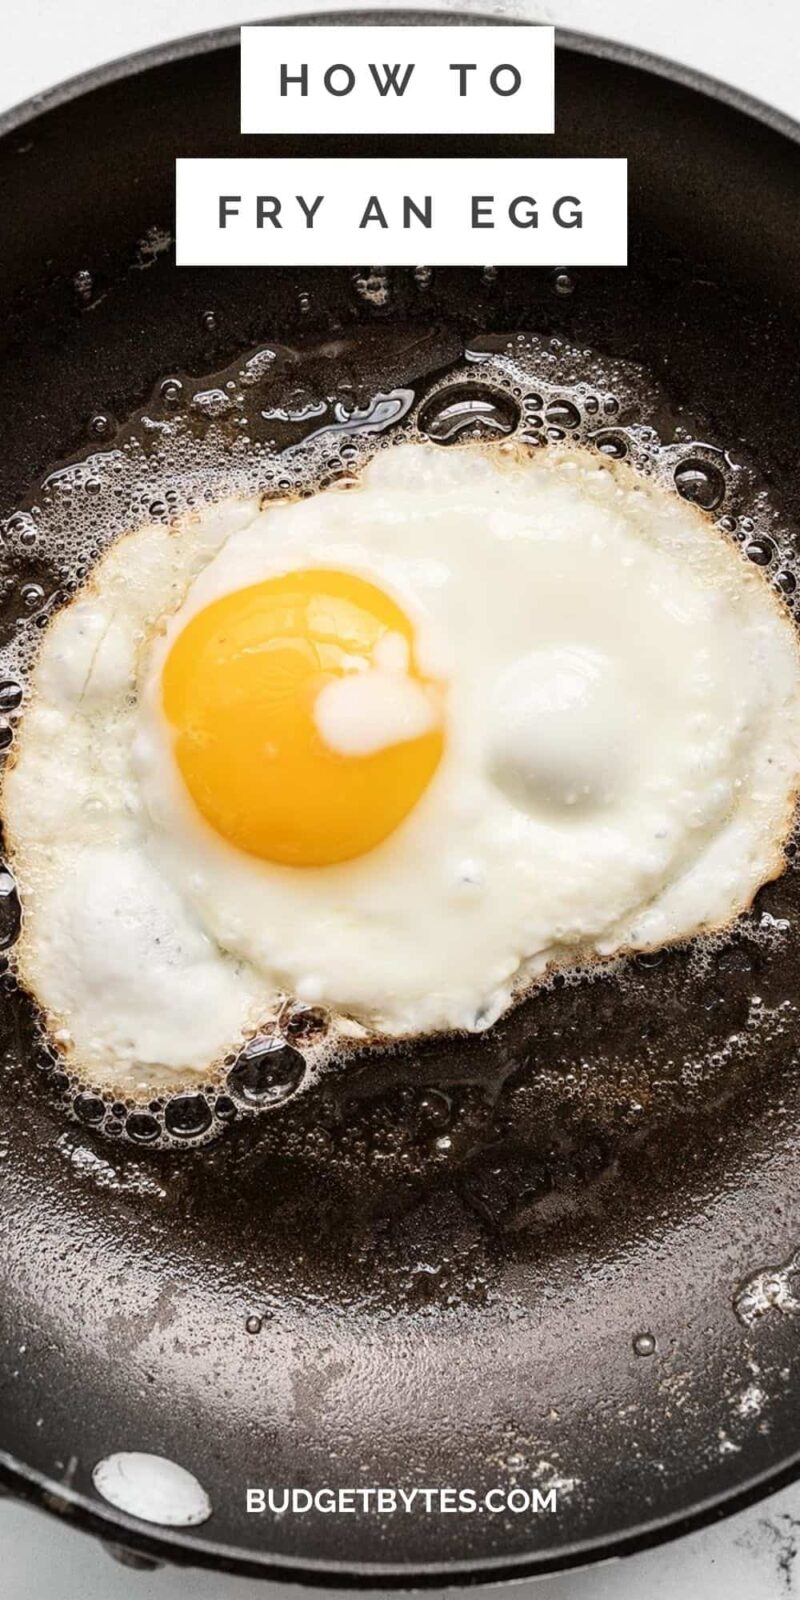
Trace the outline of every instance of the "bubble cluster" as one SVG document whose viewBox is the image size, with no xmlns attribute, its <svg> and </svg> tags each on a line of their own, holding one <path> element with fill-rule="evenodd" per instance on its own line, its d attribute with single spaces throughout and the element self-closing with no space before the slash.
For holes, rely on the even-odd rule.
<svg viewBox="0 0 800 1600">
<path fill-rule="evenodd" d="M 580 443 L 613 460 L 628 460 L 636 470 L 701 508 L 724 536 L 741 546 L 742 558 L 759 566 L 790 609 L 797 605 L 797 561 L 791 532 L 752 464 L 709 437 L 695 418 L 671 408 L 662 390 L 642 370 L 552 338 L 524 333 L 477 337 L 456 361 L 437 329 L 398 330 L 379 316 L 392 303 L 388 275 L 378 267 L 354 280 L 354 295 L 379 315 L 369 330 L 291 346 L 274 343 L 246 352 L 227 368 L 197 378 L 176 370 L 162 376 L 144 408 L 120 426 L 98 391 L 94 412 L 84 423 L 88 444 L 80 456 L 49 473 L 26 502 L 0 523 L 0 765 L 13 744 L 15 719 L 24 712 L 26 676 L 42 632 L 54 610 L 80 588 L 109 544 L 147 520 L 165 523 L 223 496 L 259 493 L 265 500 L 307 496 L 324 488 L 349 487 L 373 454 L 400 441 L 423 439 L 446 449 L 467 441 L 518 441 L 531 449 Z M 75 1080 L 59 1050 L 42 1038 L 40 1061 L 76 1123 L 143 1150 L 206 1145 L 234 1121 L 268 1115 L 303 1093 L 321 1074 L 374 1044 L 357 1025 L 284 999 L 263 1032 L 210 1072 L 206 1083 L 133 1100 Z M 433 1088 L 420 1100 L 420 1115 L 437 1158 L 448 1159 L 452 1145 L 449 1098 Z M 0 952 L 12 953 L 21 918 L 13 876 L 3 867 L 0 871 Z M 547 976 L 543 989 L 561 994 L 596 980 L 597 962 Z M 708 970 L 728 946 L 727 934 L 693 945 L 694 968 Z M 748 933 L 765 947 L 786 937 L 785 930 L 753 913 Z M 660 952 L 605 964 L 603 971 L 621 976 L 662 960 Z M 556 296 L 573 294 L 575 280 L 563 270 L 552 279 Z M 77 273 L 74 292 L 84 301 L 95 292 L 89 273 Z M 413 275 L 423 304 L 432 269 L 418 267 Z M 201 319 L 210 334 L 219 331 L 219 314 L 209 308 Z M 484 279 L 494 283 L 496 269 L 485 268 Z"/>
<path fill-rule="evenodd" d="M 209 1069 L 209 1082 L 160 1092 L 147 1101 L 128 1094 L 122 1099 L 119 1087 L 88 1086 L 67 1069 L 66 1059 L 41 1035 L 38 1064 L 65 1105 L 71 1119 L 84 1128 L 143 1149 L 183 1149 L 212 1142 L 232 1122 L 284 1106 L 318 1075 L 326 1060 L 341 1049 L 341 1041 L 324 1011 L 284 1003 L 278 1012 L 272 1029 L 250 1038 L 239 1052 L 231 1055 L 216 1069 Z M 19 930 L 19 908 L 11 874 L 0 871 L 0 950 L 9 947 Z M 14 910 L 6 907 L 13 894 Z"/>
</svg>

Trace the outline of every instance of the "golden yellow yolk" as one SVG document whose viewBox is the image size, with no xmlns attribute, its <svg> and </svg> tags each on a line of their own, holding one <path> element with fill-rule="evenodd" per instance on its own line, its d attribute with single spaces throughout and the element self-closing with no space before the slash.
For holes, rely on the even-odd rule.
<svg viewBox="0 0 800 1600">
<path fill-rule="evenodd" d="M 416 664 L 413 627 L 400 607 L 378 587 L 350 573 L 323 569 L 294 572 L 269 579 L 217 599 L 190 619 L 169 650 L 162 676 L 163 708 L 173 731 L 176 761 L 191 797 L 206 821 L 223 837 L 242 850 L 272 862 L 317 867 L 359 856 L 387 838 L 415 806 L 432 778 L 442 754 L 444 738 L 439 711 L 429 731 L 362 755 L 342 754 L 326 745 L 315 723 L 314 704 L 324 685 L 353 671 L 371 669 L 379 642 L 389 634 L 402 636 L 408 651 L 408 676 L 437 696 L 437 687 L 421 675 Z"/>
</svg>

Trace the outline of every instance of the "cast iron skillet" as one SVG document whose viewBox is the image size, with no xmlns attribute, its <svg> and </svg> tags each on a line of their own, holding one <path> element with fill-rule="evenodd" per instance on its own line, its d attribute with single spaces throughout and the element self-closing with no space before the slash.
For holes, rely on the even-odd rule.
<svg viewBox="0 0 800 1600">
<path fill-rule="evenodd" d="M 328 1584 L 441 1584 L 522 1576 L 636 1548 L 720 1515 L 794 1476 L 800 1451 L 800 1384 L 796 1324 L 780 1305 L 742 1322 L 733 1305 L 752 1274 L 788 1262 L 800 1238 L 796 882 L 793 872 L 768 890 L 704 979 L 681 951 L 633 967 L 624 992 L 611 977 L 529 1003 L 482 1038 L 377 1059 L 340 1091 L 293 1102 L 255 1134 L 252 1121 L 206 1152 L 133 1153 L 69 1126 L 32 1060 L 30 1020 L 20 999 L 5 995 L 2 1043 L 2 1477 L 7 1487 L 144 1556 Z M 496 151 L 625 155 L 631 163 L 631 268 L 581 273 L 574 296 L 558 298 L 550 272 L 436 272 L 423 305 L 411 275 L 394 274 L 388 309 L 360 299 L 348 272 L 176 271 L 166 254 L 136 271 L 137 244 L 152 226 L 172 226 L 174 157 L 299 149 L 296 141 L 239 138 L 237 40 L 232 32 L 191 40 L 110 68 L 8 116 L 1 139 L 3 353 L 0 357 L 0 508 L 6 513 L 45 470 L 86 443 L 86 419 L 99 410 L 125 417 L 169 370 L 211 371 L 258 341 L 370 323 L 438 321 L 457 343 L 486 329 L 536 328 L 639 361 L 664 379 L 674 401 L 701 409 L 720 443 L 747 441 L 791 519 L 800 512 L 800 416 L 797 129 L 706 82 L 573 36 L 559 42 L 556 138 L 496 140 Z M 246 1484 L 471 1486 L 563 1483 L 558 1515 L 247 1518 Z M 190 1533 L 155 1529 L 114 1512 L 92 1490 L 92 1464 L 120 1448 L 156 1451 L 192 1470 L 211 1496 L 212 1519 Z M 747 1049 L 754 994 L 784 1019 L 755 1054 Z M 772 956 L 753 931 L 765 913 L 788 923 Z M 427 150 L 425 138 L 371 143 L 391 155 Z M 791 1306 L 790 1272 L 765 1295 Z M 346 156 L 355 146 L 329 139 L 314 148 Z M 463 154 L 474 142 L 444 140 L 445 151 Z M 14 622 L 10 590 L 0 625 Z"/>
</svg>

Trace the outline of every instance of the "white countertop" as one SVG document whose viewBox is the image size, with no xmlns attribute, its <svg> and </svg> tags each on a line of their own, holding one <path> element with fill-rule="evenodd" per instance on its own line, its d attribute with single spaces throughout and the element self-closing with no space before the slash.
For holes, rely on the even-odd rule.
<svg viewBox="0 0 800 1600">
<path fill-rule="evenodd" d="M 743 89 L 800 119 L 800 5 L 797 0 L 761 0 L 756 8 L 737 0 L 673 0 L 666 6 L 646 0 L 480 0 L 439 0 L 439 7 L 550 22 L 627 42 L 682 62 Z M 3 0 L 3 50 L 0 54 L 0 111 L 102 62 L 181 35 L 269 16 L 355 9 L 337 0 L 250 0 L 12 0 Z M 770 1498 L 747 1512 L 657 1550 L 582 1572 L 517 1587 L 514 1592 L 554 1600 L 781 1600 L 800 1593 L 800 1485 Z M 90 1540 L 29 1509 L 0 1502 L 0 1591 L 4 1600 L 42 1600 L 53 1592 L 62 1600 L 216 1600 L 280 1600 L 277 1587 L 180 1571 L 137 1572 L 116 1565 Z"/>
</svg>

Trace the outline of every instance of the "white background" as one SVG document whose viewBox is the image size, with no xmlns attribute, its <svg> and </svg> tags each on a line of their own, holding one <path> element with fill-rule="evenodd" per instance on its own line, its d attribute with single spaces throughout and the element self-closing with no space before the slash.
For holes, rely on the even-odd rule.
<svg viewBox="0 0 800 1600">
<path fill-rule="evenodd" d="M 497 15 L 552 22 L 639 45 L 734 84 L 800 118 L 800 0 L 760 0 L 755 8 L 744 0 L 507 0 L 485 0 L 473 9 Z M 800 1595 L 800 1485 L 730 1520 L 664 1548 L 586 1572 L 519 1587 L 507 1593 L 525 1600 L 781 1600 Z M 138 48 L 210 27 L 313 11 L 317 5 L 273 0 L 2 0 L 3 48 L 0 54 L 0 111 L 70 75 Z M 30 1510 L 0 1504 L 0 1591 L 3 1600 L 181 1600 L 300 1600 L 303 1592 L 198 1574 L 132 1572 L 116 1566 L 87 1539 Z M 468 0 L 440 0 L 441 9 L 468 10 Z M 327 10 L 347 9 L 333 2 Z"/>
</svg>

